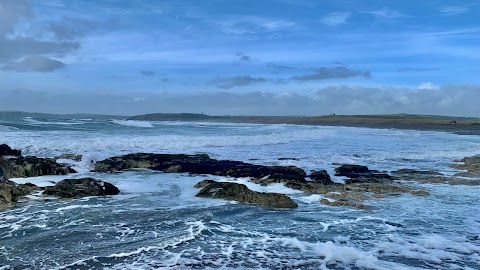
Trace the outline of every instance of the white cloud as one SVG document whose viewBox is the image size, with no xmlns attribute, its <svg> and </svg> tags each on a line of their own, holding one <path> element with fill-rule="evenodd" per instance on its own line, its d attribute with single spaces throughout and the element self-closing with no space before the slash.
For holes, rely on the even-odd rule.
<svg viewBox="0 0 480 270">
<path fill-rule="evenodd" d="M 469 11 L 469 7 L 467 6 L 448 6 L 440 9 L 440 12 L 445 14 L 446 15 L 459 15 L 465 13 Z"/>
<path fill-rule="evenodd" d="M 421 83 L 418 87 L 419 90 L 438 90 L 440 87 L 439 86 L 434 84 L 431 82 L 423 82 L 425 83 Z"/>
<path fill-rule="evenodd" d="M 407 17 L 407 15 L 403 14 L 398 11 L 389 9 L 388 8 L 384 8 L 382 9 L 373 11 L 365 12 L 376 16 L 377 18 L 390 19 L 394 19 L 402 17 Z"/>
<path fill-rule="evenodd" d="M 349 18 L 351 14 L 352 13 L 346 12 L 343 13 L 339 12 L 334 12 L 336 13 L 332 13 L 322 19 L 322 23 L 332 26 L 341 25 L 341 24 L 345 24 Z"/>
</svg>

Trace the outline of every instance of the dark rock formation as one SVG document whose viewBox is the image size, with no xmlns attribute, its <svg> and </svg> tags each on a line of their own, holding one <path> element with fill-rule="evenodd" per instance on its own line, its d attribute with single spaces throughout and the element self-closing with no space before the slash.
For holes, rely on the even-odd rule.
<svg viewBox="0 0 480 270">
<path fill-rule="evenodd" d="M 112 184 L 107 182 L 102 181 L 92 178 L 83 178 L 79 179 L 66 179 L 58 182 L 52 187 L 46 187 L 44 191 L 44 195 L 49 195 L 56 196 L 64 198 L 77 198 L 89 196 L 98 196 L 115 195 L 120 192 L 118 188 Z"/>
<path fill-rule="evenodd" d="M 102 172 L 115 172 L 135 168 L 145 168 L 167 172 L 218 175 L 236 177 L 246 177 L 280 179 L 303 179 L 307 176 L 302 169 L 292 166 L 269 166 L 257 165 L 236 161 L 211 159 L 208 155 L 203 154 L 197 155 L 171 154 L 159 154 L 137 153 L 114 157 L 97 162 L 95 166 L 95 171 Z"/>
<path fill-rule="evenodd" d="M 0 147 L 0 156 L 20 156 L 21 154 L 21 150 L 13 149 L 8 145 L 4 144 L 1 144 Z"/>
<path fill-rule="evenodd" d="M 349 164 L 344 164 L 339 167 L 335 169 L 335 176 L 344 176 L 350 178 L 345 181 L 346 184 L 361 183 L 387 183 L 392 182 L 392 178 L 389 174 L 381 173 L 376 170 L 371 170 L 365 166 Z"/>
<path fill-rule="evenodd" d="M 320 182 L 327 185 L 335 183 L 331 180 L 330 176 L 326 170 L 324 170 L 314 171 L 316 170 L 312 171 L 311 172 L 309 177 L 316 182 Z"/>
<path fill-rule="evenodd" d="M 22 156 L 10 159 L 0 158 L 0 177 L 3 176 L 7 178 L 18 177 L 32 177 L 46 175 L 64 175 L 69 173 L 73 173 L 76 171 L 71 168 L 67 166 L 59 164 L 52 159 L 44 158 L 39 158 L 32 156 Z"/>
<path fill-rule="evenodd" d="M 39 190 L 39 188 L 34 185 L 29 183 L 25 184 L 16 184 L 15 182 L 5 179 L 7 178 L 0 177 L 0 209 L 3 209 L 12 206 L 17 202 L 19 198 L 31 194 L 35 190 Z"/>
<path fill-rule="evenodd" d="M 236 183 L 224 182 L 216 182 L 209 180 L 199 182 L 196 186 L 203 187 L 197 195 L 198 197 L 215 198 L 235 201 L 275 207 L 278 208 L 294 208 L 298 207 L 297 203 L 287 196 L 283 194 L 273 193 L 265 193 L 253 191 L 249 189 L 245 185 Z"/>
</svg>

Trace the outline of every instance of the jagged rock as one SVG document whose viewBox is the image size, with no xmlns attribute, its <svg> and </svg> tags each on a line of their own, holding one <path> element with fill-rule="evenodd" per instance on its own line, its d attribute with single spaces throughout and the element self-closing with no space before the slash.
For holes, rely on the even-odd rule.
<svg viewBox="0 0 480 270">
<path fill-rule="evenodd" d="M 32 177 L 46 175 L 65 175 L 69 173 L 75 173 L 75 170 L 65 165 L 62 165 L 56 162 L 52 159 L 44 158 L 40 158 L 32 156 L 20 156 L 20 157 L 8 159 L 2 158 L 0 156 L 0 177 L 3 176 L 7 178 L 22 177 Z"/>
<path fill-rule="evenodd" d="M 350 174 L 360 174 L 369 173 L 370 171 L 367 166 L 358 165 L 350 164 L 344 164 L 334 170 L 337 176 L 345 176 L 349 177 Z"/>
<path fill-rule="evenodd" d="M 0 156 L 20 156 L 21 154 L 21 150 L 16 149 L 12 149 L 9 145 L 5 144 L 0 144 Z"/>
<path fill-rule="evenodd" d="M 137 153 L 114 157 L 97 162 L 95 166 L 95 171 L 102 172 L 113 172 L 135 168 L 145 168 L 167 172 L 220 175 L 222 176 L 241 177 L 247 177 L 262 178 L 267 177 L 273 179 L 303 179 L 307 176 L 302 169 L 292 166 L 267 166 L 250 164 L 238 161 L 222 160 L 211 159 L 208 155 L 203 154 L 197 155 L 173 154 L 159 154 Z"/>
<path fill-rule="evenodd" d="M 335 183 L 331 180 L 330 176 L 326 170 L 321 170 L 317 171 L 313 170 L 310 174 L 310 179 L 314 180 L 314 181 L 329 185 Z"/>
<path fill-rule="evenodd" d="M 63 159 L 67 159 L 77 161 L 81 161 L 83 157 L 82 155 L 78 155 L 72 154 L 66 153 L 68 154 L 64 154 L 54 157 L 54 160 Z"/>
<path fill-rule="evenodd" d="M 0 177 L 0 209 L 4 209 L 8 207 L 12 206 L 17 202 L 19 198 L 31 194 L 34 190 L 38 190 L 39 188 L 31 183 L 23 184 L 18 184 L 3 177 Z"/>
<path fill-rule="evenodd" d="M 58 182 L 52 187 L 46 187 L 44 191 L 44 195 L 49 195 L 56 196 L 64 198 L 77 198 L 89 196 L 98 196 L 115 195 L 120 192 L 118 188 L 112 184 L 107 182 L 102 181 L 92 178 L 83 178 L 79 179 L 66 179 Z"/>
<path fill-rule="evenodd" d="M 203 181 L 196 185 L 200 187 L 204 186 L 197 195 L 198 197 L 215 198 L 255 204 L 275 207 L 280 208 L 294 208 L 298 207 L 297 203 L 287 196 L 283 194 L 273 193 L 265 193 L 253 191 L 249 189 L 245 185 L 236 183 L 226 182 L 207 182 Z"/>
<path fill-rule="evenodd" d="M 320 203 L 325 205 L 334 206 L 343 206 L 354 207 L 360 209 L 366 210 L 371 208 L 371 207 L 364 204 L 350 201 L 342 200 L 333 200 L 325 199 L 325 198 L 320 200 Z"/>
</svg>

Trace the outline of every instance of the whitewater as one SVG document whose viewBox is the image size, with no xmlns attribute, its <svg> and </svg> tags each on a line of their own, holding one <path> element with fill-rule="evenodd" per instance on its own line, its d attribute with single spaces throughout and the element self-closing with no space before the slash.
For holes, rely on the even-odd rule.
<svg viewBox="0 0 480 270">
<path fill-rule="evenodd" d="M 335 167 L 344 163 L 365 165 L 372 169 L 389 172 L 403 168 L 438 171 L 449 176 L 459 172 L 449 166 L 455 161 L 467 156 L 480 155 L 480 136 L 467 136 L 440 132 L 317 126 L 176 122 L 154 122 L 125 120 L 71 119 L 20 117 L 0 118 L 0 142 L 22 150 L 23 155 L 53 157 L 67 153 L 82 154 L 82 161 L 60 160 L 73 166 L 77 173 L 66 176 L 46 176 L 13 180 L 19 183 L 29 182 L 42 186 L 51 185 L 65 178 L 92 177 L 113 183 L 122 191 L 119 195 L 108 197 L 90 197 L 79 199 L 61 199 L 30 196 L 19 206 L 0 212 L 0 269 L 480 269 L 480 241 L 479 186 L 408 183 L 413 187 L 428 190 L 431 195 L 422 197 L 407 194 L 368 201 L 373 210 L 326 206 L 319 203 L 322 195 L 310 195 L 278 184 L 262 186 L 249 182 L 247 178 L 235 178 L 206 175 L 172 174 L 147 170 L 135 170 L 119 173 L 90 172 L 95 162 L 112 156 L 138 152 L 155 153 L 207 154 L 214 159 L 235 160 L 264 165 L 295 165 L 307 171 L 326 169 L 331 176 Z M 300 206 L 296 209 L 284 210 L 221 200 L 195 197 L 198 190 L 193 185 L 205 179 L 243 183 L 254 191 L 286 193 Z M 342 182 L 344 178 L 332 177 L 335 182 Z"/>
</svg>

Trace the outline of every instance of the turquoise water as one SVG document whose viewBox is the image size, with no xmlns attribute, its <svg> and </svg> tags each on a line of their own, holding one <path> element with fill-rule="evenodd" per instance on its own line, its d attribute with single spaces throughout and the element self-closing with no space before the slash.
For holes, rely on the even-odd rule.
<svg viewBox="0 0 480 270">
<path fill-rule="evenodd" d="M 142 170 L 113 174 L 90 173 L 92 162 L 116 155 L 138 152 L 171 153 L 208 153 L 212 158 L 237 160 L 266 165 L 295 165 L 307 170 L 326 169 L 332 174 L 335 163 L 352 163 L 366 165 L 373 169 L 389 171 L 401 168 L 431 169 L 451 174 L 456 172 L 448 166 L 454 159 L 480 154 L 480 137 L 434 132 L 366 129 L 362 128 L 208 123 L 146 122 L 117 120 L 73 119 L 56 119 L 18 118 L 0 119 L 0 142 L 22 149 L 25 155 L 52 157 L 64 153 L 83 154 L 81 162 L 70 161 L 79 172 L 68 177 L 90 176 L 113 183 L 120 188 L 121 194 L 115 197 L 40 201 L 35 197 L 18 207 L 0 213 L 0 267 L 4 269 L 227 269 L 478 269 L 480 264 L 480 242 L 479 187 L 436 185 L 417 185 L 429 190 L 432 195 L 425 197 L 404 195 L 366 202 L 375 208 L 369 211 L 320 205 L 321 195 L 310 195 L 286 188 L 280 184 L 264 187 L 249 183 L 247 179 L 162 173 Z M 195 197 L 198 190 L 192 186 L 205 178 L 245 183 L 253 190 L 286 193 L 300 205 L 298 209 L 282 210 Z M 19 182 L 32 182 L 43 186 L 66 177 L 45 176 L 28 179 L 13 179 Z"/>
</svg>

